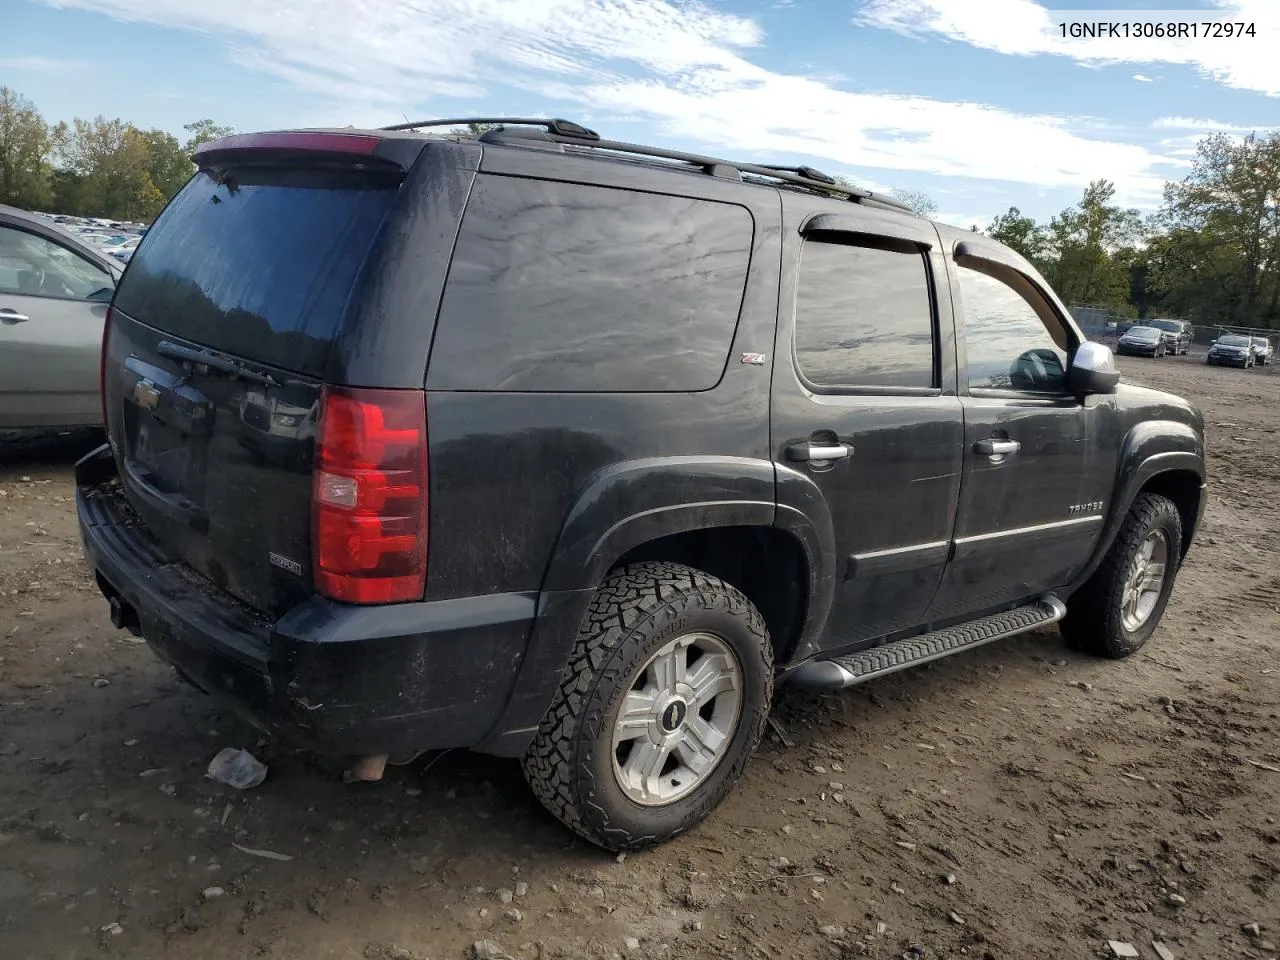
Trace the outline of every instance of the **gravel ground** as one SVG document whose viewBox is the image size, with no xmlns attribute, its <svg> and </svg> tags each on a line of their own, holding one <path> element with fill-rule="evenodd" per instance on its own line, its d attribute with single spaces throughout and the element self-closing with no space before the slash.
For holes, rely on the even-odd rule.
<svg viewBox="0 0 1280 960">
<path fill-rule="evenodd" d="M 699 829 L 653 852 L 617 860 L 578 841 L 541 811 L 513 762 L 454 752 L 391 770 L 379 785 L 343 785 L 332 766 L 265 742 L 165 670 L 142 644 L 108 626 L 106 606 L 85 574 L 73 512 L 71 463 L 94 441 L 90 435 L 0 440 L 0 959 L 32 958 L 461 958 L 478 954 L 517 958 L 1083 958 L 1108 955 L 1108 940 L 1131 943 L 1142 957 L 1158 957 L 1153 940 L 1180 958 L 1275 958 L 1280 934 L 1280 423 L 1280 371 L 1209 369 L 1192 358 L 1125 362 L 1130 376 L 1198 401 L 1208 421 L 1212 501 L 1161 628 L 1143 652 L 1123 663 L 1100 662 L 1069 652 L 1054 631 L 1034 633 L 832 696 L 781 695 L 774 715 L 795 745 L 768 736 L 733 796 Z M 249 747 L 272 768 L 265 784 L 242 795 L 203 777 L 207 762 L 223 746 Z"/>
</svg>

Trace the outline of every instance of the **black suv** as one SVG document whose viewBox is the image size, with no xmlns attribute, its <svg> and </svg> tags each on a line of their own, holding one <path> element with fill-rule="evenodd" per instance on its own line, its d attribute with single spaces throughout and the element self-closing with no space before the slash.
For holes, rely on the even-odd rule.
<svg viewBox="0 0 1280 960">
<path fill-rule="evenodd" d="M 1153 319 L 1141 321 L 1143 325 L 1161 330 L 1169 352 L 1176 356 L 1189 354 L 1192 338 L 1191 326 L 1185 321 L 1170 319 Z"/>
<path fill-rule="evenodd" d="M 935 224 L 867 191 L 843 187 L 811 168 L 778 169 L 614 142 L 566 121 L 510 121 L 473 141 L 403 129 L 281 132 L 223 138 L 198 149 L 198 172 L 163 212 L 132 258 L 112 306 L 101 366 L 108 443 L 77 464 L 77 508 L 87 555 L 117 626 L 135 631 L 192 683 L 316 751 L 363 759 L 361 777 L 430 748 L 463 747 L 518 758 L 540 800 L 577 833 L 608 849 L 644 848 L 691 828 L 723 799 L 753 754 L 779 683 L 831 691 L 1057 621 L 1070 643 L 1108 658 L 1133 654 L 1156 628 L 1204 507 L 1202 417 L 1180 398 L 1120 383 L 1109 350 L 1088 341 L 1031 264 L 991 238 Z"/>
</svg>

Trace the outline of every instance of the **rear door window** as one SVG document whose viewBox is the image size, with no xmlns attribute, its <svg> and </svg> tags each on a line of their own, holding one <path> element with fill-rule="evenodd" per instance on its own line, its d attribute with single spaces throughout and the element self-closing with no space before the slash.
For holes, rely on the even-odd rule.
<svg viewBox="0 0 1280 960">
<path fill-rule="evenodd" d="M 239 168 L 198 173 L 164 211 L 132 258 L 115 300 L 116 307 L 135 319 L 174 335 L 224 352 L 312 376 L 322 375 L 351 290 L 397 192 L 398 179 L 388 174 L 348 170 Z"/>
<path fill-rule="evenodd" d="M 866 388 L 928 388 L 936 386 L 933 303 L 925 252 L 913 244 L 886 238 L 864 237 L 855 242 L 805 241 L 802 249 L 797 294 L 795 328 L 795 363 L 806 380 L 817 389 Z"/>
<path fill-rule="evenodd" d="M 447 282 L 427 380 L 428 388 L 442 390 L 568 392 L 690 391 L 707 390 L 720 381 L 734 336 L 745 287 L 753 235 L 753 218 L 745 208 L 731 204 L 584 185 L 480 175 L 470 197 Z"/>
</svg>

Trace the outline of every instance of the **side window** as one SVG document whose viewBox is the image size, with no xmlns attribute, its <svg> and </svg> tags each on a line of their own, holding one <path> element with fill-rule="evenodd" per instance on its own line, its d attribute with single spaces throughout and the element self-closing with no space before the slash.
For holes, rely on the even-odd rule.
<svg viewBox="0 0 1280 960">
<path fill-rule="evenodd" d="M 755 222 L 746 208 L 731 204 L 593 186 L 484 175 L 478 176 L 468 203 L 444 293 L 427 380 L 428 388 L 444 390 L 585 392 L 696 391 L 713 388 L 723 375 L 743 302 Z"/>
<path fill-rule="evenodd" d="M 101 296 L 102 291 L 110 292 L 114 285 L 110 274 L 66 248 L 43 237 L 15 228 L 0 225 L 0 293 L 83 300 Z"/>
<path fill-rule="evenodd" d="M 1065 391 L 1068 340 L 1067 333 L 1032 286 L 1017 274 L 958 265 L 970 389 L 997 389 L 1041 393 L 1061 393 Z"/>
<path fill-rule="evenodd" d="M 810 383 L 820 388 L 879 387 L 927 388 L 936 386 L 933 308 L 925 253 L 914 245 L 866 236 L 854 244 L 806 240 L 802 246 L 796 305 L 795 330 L 795 358 L 798 369 Z"/>
</svg>

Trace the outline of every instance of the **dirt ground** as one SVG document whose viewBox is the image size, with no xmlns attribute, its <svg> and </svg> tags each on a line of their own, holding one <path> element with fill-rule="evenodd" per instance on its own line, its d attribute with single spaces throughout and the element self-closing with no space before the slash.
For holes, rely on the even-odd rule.
<svg viewBox="0 0 1280 960">
<path fill-rule="evenodd" d="M 0 445 L 0 958 L 368 958 L 374 960 L 463 958 L 473 953 L 530 960 L 557 958 L 1083 958 L 1107 954 L 1107 940 L 1127 941 L 1151 959 L 1158 939 L 1175 958 L 1275 958 L 1280 929 L 1280 369 L 1210 370 L 1192 358 L 1126 362 L 1131 377 L 1193 398 L 1206 413 L 1212 494 L 1206 520 L 1161 627 L 1145 650 L 1124 663 L 1100 662 L 1069 652 L 1054 631 L 1035 633 L 832 696 L 782 695 L 774 715 L 795 746 L 770 733 L 734 794 L 701 828 L 656 851 L 618 860 L 576 840 L 537 806 L 513 762 L 454 752 L 391 770 L 383 784 L 351 786 L 308 756 L 266 744 L 162 667 L 145 646 L 109 626 L 106 605 L 85 575 L 73 512 L 71 464 L 88 439 L 75 437 Z M 203 777 L 210 758 L 225 745 L 249 747 L 272 766 L 265 784 L 243 795 Z"/>
</svg>

